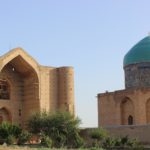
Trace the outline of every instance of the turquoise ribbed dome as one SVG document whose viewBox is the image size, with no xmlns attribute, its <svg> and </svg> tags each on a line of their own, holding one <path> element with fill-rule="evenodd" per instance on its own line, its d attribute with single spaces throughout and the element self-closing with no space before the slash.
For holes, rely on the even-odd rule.
<svg viewBox="0 0 150 150">
<path fill-rule="evenodd" d="M 125 55 L 124 60 L 124 66 L 131 64 L 143 62 L 150 62 L 150 36 L 148 36 L 146 37 L 140 41 L 133 47 L 129 50 L 129 52 Z"/>
</svg>

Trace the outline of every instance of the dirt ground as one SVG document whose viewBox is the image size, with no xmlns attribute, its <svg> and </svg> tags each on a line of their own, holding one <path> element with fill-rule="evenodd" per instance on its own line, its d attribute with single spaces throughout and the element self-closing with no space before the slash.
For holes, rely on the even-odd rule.
<svg viewBox="0 0 150 150">
<path fill-rule="evenodd" d="M 26 147 L 12 146 L 8 147 L 10 146 L 0 146 L 0 150 L 51 150 L 49 149 L 51 148 L 33 148 Z M 68 150 L 66 149 L 51 149 L 52 150 Z M 70 148 L 70 150 L 71 150 L 71 149 Z M 72 150 L 73 150 L 73 149 L 72 148 Z M 78 148 L 78 150 L 79 150 L 79 149 Z M 85 150 L 85 149 L 84 148 L 84 150 Z"/>
</svg>

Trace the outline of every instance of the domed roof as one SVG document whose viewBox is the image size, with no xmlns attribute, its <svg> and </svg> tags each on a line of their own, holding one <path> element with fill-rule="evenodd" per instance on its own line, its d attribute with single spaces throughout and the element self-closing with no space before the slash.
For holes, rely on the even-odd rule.
<svg viewBox="0 0 150 150">
<path fill-rule="evenodd" d="M 140 41 L 134 46 L 133 46 L 125 56 L 124 59 L 124 66 L 131 64 L 143 62 L 150 62 L 150 36 L 148 36 L 146 37 Z"/>
</svg>

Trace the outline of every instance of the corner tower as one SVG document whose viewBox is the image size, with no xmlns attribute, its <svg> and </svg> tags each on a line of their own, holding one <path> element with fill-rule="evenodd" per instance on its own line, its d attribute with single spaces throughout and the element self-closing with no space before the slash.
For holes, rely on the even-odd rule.
<svg viewBox="0 0 150 150">
<path fill-rule="evenodd" d="M 62 67 L 58 68 L 58 76 L 59 74 L 58 80 L 58 84 L 59 96 L 58 105 L 59 109 L 64 111 L 68 111 L 73 114 L 75 113 L 74 110 L 74 72 L 73 67 Z"/>
<path fill-rule="evenodd" d="M 125 56 L 123 64 L 124 63 L 125 81 L 125 88 L 137 88 L 146 87 L 150 87 L 150 36 L 148 36 L 146 37 L 140 41 L 134 46 L 133 46 Z"/>
</svg>

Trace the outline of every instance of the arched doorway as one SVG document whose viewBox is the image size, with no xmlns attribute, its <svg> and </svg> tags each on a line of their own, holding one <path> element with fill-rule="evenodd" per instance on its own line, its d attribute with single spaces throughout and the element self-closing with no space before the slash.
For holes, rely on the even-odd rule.
<svg viewBox="0 0 150 150">
<path fill-rule="evenodd" d="M 124 98 L 121 102 L 120 109 L 121 107 L 121 124 L 124 125 L 130 125 L 134 124 L 134 106 L 132 100 L 129 98 L 128 97 Z"/>
<path fill-rule="evenodd" d="M 128 125 L 133 125 L 133 116 L 130 115 L 128 118 Z"/>
<path fill-rule="evenodd" d="M 39 93 L 39 80 L 38 75 L 34 67 L 28 63 L 26 57 L 22 57 L 21 55 L 18 55 L 7 63 L 3 68 L 0 73 L 0 80 L 4 79 L 5 77 L 9 79 L 11 82 L 11 84 L 10 100 L 7 105 L 10 105 L 11 102 L 11 109 L 13 113 L 12 119 L 13 117 L 13 122 L 15 122 L 24 126 L 24 125 L 31 114 L 40 110 Z M 30 58 L 30 64 L 31 62 L 33 63 Z M 2 120 L 3 120 L 2 116 L 1 119 Z"/>
<path fill-rule="evenodd" d="M 8 122 L 12 122 L 11 114 L 10 113 L 7 109 L 3 107 L 4 108 L 0 108 L 0 123 L 4 122 L 2 121 Z"/>
</svg>

